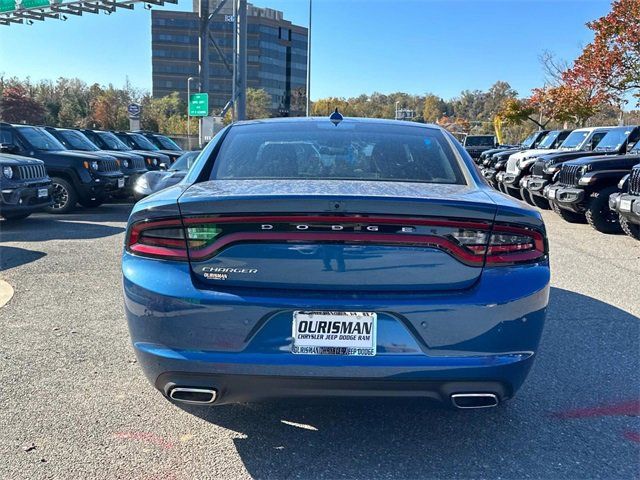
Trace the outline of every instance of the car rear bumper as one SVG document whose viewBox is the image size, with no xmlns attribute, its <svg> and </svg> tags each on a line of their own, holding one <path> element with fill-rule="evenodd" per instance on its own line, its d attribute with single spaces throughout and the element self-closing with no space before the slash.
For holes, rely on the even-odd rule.
<svg viewBox="0 0 640 480">
<path fill-rule="evenodd" d="M 609 198 L 609 205 L 610 209 L 616 212 L 630 222 L 636 224 L 640 224 L 640 195 L 635 195 L 624 193 L 614 193 Z"/>
<path fill-rule="evenodd" d="M 486 269 L 476 285 L 464 291 L 390 295 L 382 294 L 352 295 L 327 292 L 290 292 L 260 293 L 256 290 L 226 291 L 203 290 L 194 287 L 188 264 L 140 258 L 126 253 L 123 257 L 125 307 L 134 348 L 147 378 L 165 394 L 179 382 L 191 383 L 190 387 L 205 386 L 219 391 L 219 403 L 292 395 L 296 391 L 303 395 L 408 395 L 427 396 L 444 400 L 454 386 L 461 391 L 474 391 L 483 384 L 491 386 L 502 399 L 511 397 L 524 380 L 534 359 L 545 318 L 549 291 L 549 268 L 546 262 L 527 266 Z M 378 313 L 377 355 L 369 357 L 291 354 L 292 312 L 298 310 L 369 311 Z M 258 386 L 273 384 L 271 389 Z"/>
</svg>

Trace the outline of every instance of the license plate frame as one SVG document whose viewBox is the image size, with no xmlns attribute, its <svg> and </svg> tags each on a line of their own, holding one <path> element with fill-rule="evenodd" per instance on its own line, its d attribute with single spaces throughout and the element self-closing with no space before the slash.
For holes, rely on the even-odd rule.
<svg viewBox="0 0 640 480">
<path fill-rule="evenodd" d="M 548 198 L 553 199 L 557 198 L 556 197 L 556 189 L 549 189 L 548 194 Z"/>
<path fill-rule="evenodd" d="M 293 312 L 292 319 L 292 336 L 291 353 L 301 355 L 368 356 L 375 356 L 377 352 L 377 314 L 372 312 L 322 311 L 308 311 L 298 310 Z"/>
<path fill-rule="evenodd" d="M 40 198 L 44 198 L 48 197 L 49 193 L 48 192 L 48 188 L 38 188 L 37 191 L 37 197 Z"/>
</svg>

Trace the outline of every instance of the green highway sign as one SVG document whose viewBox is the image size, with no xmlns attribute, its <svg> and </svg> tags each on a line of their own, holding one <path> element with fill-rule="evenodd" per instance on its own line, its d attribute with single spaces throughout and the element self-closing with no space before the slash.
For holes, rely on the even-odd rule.
<svg viewBox="0 0 640 480">
<path fill-rule="evenodd" d="M 208 116 L 208 93 L 198 93 L 190 95 L 189 104 L 189 116 Z"/>
<path fill-rule="evenodd" d="M 50 5 L 50 4 L 49 0 L 22 0 L 21 5 L 22 8 L 27 8 L 46 7 Z"/>
<path fill-rule="evenodd" d="M 0 0 L 0 12 L 6 12 L 16 10 L 16 0 Z"/>
</svg>

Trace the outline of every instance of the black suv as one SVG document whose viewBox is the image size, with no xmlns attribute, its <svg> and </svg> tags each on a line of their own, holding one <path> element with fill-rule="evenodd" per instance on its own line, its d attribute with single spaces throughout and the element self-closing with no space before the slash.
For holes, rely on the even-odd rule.
<svg viewBox="0 0 640 480">
<path fill-rule="evenodd" d="M 484 151 L 496 148 L 498 145 L 495 135 L 467 135 L 463 141 L 463 145 L 473 160 L 479 158 Z"/>
<path fill-rule="evenodd" d="M 5 145 L 0 145 L 0 216 L 8 220 L 17 220 L 25 218 L 35 211 L 42 210 L 52 203 L 51 194 L 51 181 L 48 176 L 43 162 L 35 159 L 2 153 Z"/>
<path fill-rule="evenodd" d="M 546 195 L 550 202 L 553 209 L 569 222 L 580 222 L 585 220 L 595 229 L 604 233 L 617 233 L 621 231 L 618 215 L 609 208 L 609 197 L 618 191 L 617 184 L 634 166 L 640 162 L 640 143 L 639 141 L 627 155 L 606 155 L 581 158 L 563 163 L 560 169 L 557 182 L 546 189 Z"/>
<path fill-rule="evenodd" d="M 174 141 L 168 136 L 153 132 L 139 130 L 131 133 L 140 133 L 153 143 L 157 147 L 162 151 L 166 151 L 175 152 L 181 154 L 185 153 L 183 149 Z"/>
<path fill-rule="evenodd" d="M 86 135 L 77 130 L 61 128 L 45 127 L 45 129 L 55 137 L 68 149 L 72 151 L 86 152 L 108 158 L 115 158 L 125 178 L 125 186 L 122 192 L 123 196 L 129 196 L 133 194 L 133 186 L 137 178 L 148 171 L 145 165 L 145 161 L 143 156 L 124 151 L 110 150 L 103 150 L 90 141 Z"/>
<path fill-rule="evenodd" d="M 522 181 L 522 186 L 526 189 L 533 204 L 544 209 L 549 209 L 550 205 L 545 195 L 545 188 L 555 180 L 563 163 L 575 159 L 591 156 L 614 155 L 626 154 L 640 139 L 640 126 L 625 126 L 613 128 L 605 133 L 600 132 L 594 133 L 593 141 L 597 143 L 592 151 L 568 151 L 540 156 L 533 165 L 530 171 L 531 175 L 526 177 Z M 599 140 L 596 135 L 600 136 Z"/>
<path fill-rule="evenodd" d="M 483 176 L 494 188 L 498 189 L 498 184 L 496 180 L 497 173 L 504 170 L 507 162 L 510 155 L 519 151 L 537 148 L 537 147 L 550 131 L 547 130 L 540 130 L 533 133 L 523 141 L 521 145 L 516 148 L 503 150 L 496 153 L 482 162 L 481 172 Z"/>
<path fill-rule="evenodd" d="M 620 226 L 625 233 L 635 239 L 640 241 L 640 164 L 638 164 L 619 182 L 618 187 L 620 191 L 609 196 L 609 206 L 611 210 L 618 214 Z"/>
<path fill-rule="evenodd" d="M 526 194 L 527 192 L 521 187 L 521 180 L 529 173 L 531 166 L 535 161 L 538 156 L 543 155 L 548 151 L 556 151 L 571 133 L 571 130 L 553 130 L 548 133 L 535 149 L 525 150 L 512 154 L 506 162 L 504 171 L 499 171 L 496 176 L 496 180 L 499 185 L 499 190 L 516 198 L 524 200 L 528 203 L 533 204 Z"/>
<path fill-rule="evenodd" d="M 79 130 L 93 143 L 99 148 L 107 153 L 114 151 L 138 155 L 143 157 L 147 170 L 151 171 L 163 169 L 162 164 L 166 166 L 169 162 L 169 158 L 165 155 L 157 152 L 139 150 L 135 150 L 119 139 L 114 133 L 107 131 L 84 129 Z"/>
<path fill-rule="evenodd" d="M 67 213 L 74 209 L 77 203 L 89 208 L 98 206 L 104 202 L 110 194 L 117 192 L 124 187 L 124 177 L 117 164 L 116 160 L 104 158 L 85 152 L 80 153 L 67 150 L 58 140 L 41 127 L 0 123 L 0 143 L 4 144 L 4 151 L 38 159 L 43 161 L 47 172 L 53 183 L 53 204 L 46 209 L 51 213 Z"/>
<path fill-rule="evenodd" d="M 121 132 L 113 132 L 120 140 L 134 150 L 151 152 L 164 155 L 167 159 L 165 163 L 167 169 L 183 152 L 180 151 L 160 149 L 155 145 L 146 137 L 140 133 L 119 131 Z"/>
</svg>

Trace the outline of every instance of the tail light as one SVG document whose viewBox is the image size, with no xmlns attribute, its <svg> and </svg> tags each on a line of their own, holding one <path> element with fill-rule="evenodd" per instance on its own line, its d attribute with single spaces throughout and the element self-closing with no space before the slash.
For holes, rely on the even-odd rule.
<svg viewBox="0 0 640 480">
<path fill-rule="evenodd" d="M 369 244 L 435 248 L 445 251 L 462 263 L 478 267 L 485 265 L 496 266 L 532 262 L 547 255 L 546 241 L 542 233 L 528 228 L 482 222 L 394 217 L 361 217 L 295 216 L 216 217 L 199 217 L 136 222 L 130 226 L 125 249 L 138 255 L 173 260 L 185 261 L 189 259 L 201 261 L 212 257 L 233 244 L 275 242 Z"/>
</svg>

